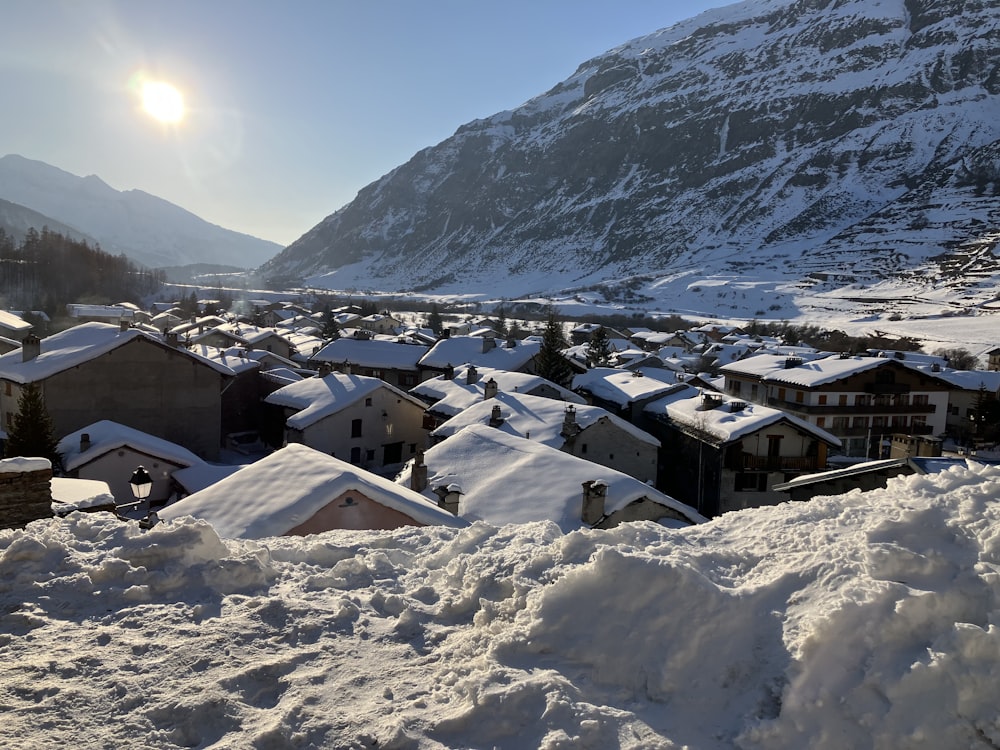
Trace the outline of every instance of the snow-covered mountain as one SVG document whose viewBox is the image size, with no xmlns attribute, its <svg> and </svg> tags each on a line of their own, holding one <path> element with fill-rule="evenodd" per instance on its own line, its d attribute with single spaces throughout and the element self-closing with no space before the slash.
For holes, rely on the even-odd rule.
<svg viewBox="0 0 1000 750">
<path fill-rule="evenodd" d="M 116 254 L 123 253 L 138 263 L 152 267 L 186 265 L 196 263 L 213 263 L 251 268 L 274 256 L 282 247 L 278 244 L 233 231 L 214 225 L 171 203 L 139 190 L 117 191 L 93 175 L 82 178 L 42 162 L 15 155 L 0 157 L 0 198 L 21 205 L 55 220 L 98 242 L 103 250 Z M 50 230 L 61 231 L 49 221 Z"/>
<path fill-rule="evenodd" d="M 39 231 L 44 227 L 64 235 L 74 240 L 95 244 L 96 240 L 52 218 L 21 205 L 0 198 L 0 227 L 6 234 L 16 242 L 21 242 L 29 230 L 33 228 Z"/>
<path fill-rule="evenodd" d="M 305 279 L 317 286 L 516 297 L 534 294 L 685 304 L 735 316 L 821 304 L 824 298 L 975 305 L 994 299 L 999 264 L 994 254 L 1000 232 L 1000 13 L 994 0 L 747 0 L 640 38 L 582 64 L 573 76 L 522 106 L 463 126 L 449 139 L 420 153 L 360 192 L 355 200 L 329 216 L 261 269 L 272 276 Z"/>
</svg>

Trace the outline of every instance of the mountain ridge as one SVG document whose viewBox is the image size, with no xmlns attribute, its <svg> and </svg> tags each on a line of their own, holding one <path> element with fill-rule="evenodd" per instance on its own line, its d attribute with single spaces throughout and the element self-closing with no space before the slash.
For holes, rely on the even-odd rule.
<svg viewBox="0 0 1000 750">
<path fill-rule="evenodd" d="M 762 286 L 744 302 L 729 288 L 722 308 L 750 315 L 769 297 L 786 309 L 800 305 L 803 294 L 852 296 L 860 285 L 909 297 L 923 294 L 951 253 L 971 243 L 994 249 L 1000 216 L 1000 169 L 991 157 L 1000 141 L 1000 28 L 990 3 L 918 0 L 867 3 L 856 0 L 753 0 L 712 11 L 624 44 L 581 64 L 573 75 L 520 107 L 462 125 L 452 137 L 419 153 L 372 184 L 262 267 L 261 271 L 331 288 L 373 288 L 489 296 L 598 294 L 613 302 L 644 298 L 651 304 L 691 294 L 691 288 L 724 276 Z M 990 297 L 980 277 L 955 292 L 985 302 Z M 716 299 L 701 295 L 700 305 L 717 307 Z"/>
<path fill-rule="evenodd" d="M 96 175 L 80 177 L 52 165 L 15 154 L 0 157 L 0 198 L 24 206 L 74 230 L 100 244 L 103 250 L 116 254 L 123 253 L 137 263 L 151 267 L 175 266 L 206 262 L 252 268 L 270 258 L 281 249 L 280 245 L 215 225 L 180 207 L 145 191 L 135 189 L 120 191 L 113 188 Z"/>
</svg>

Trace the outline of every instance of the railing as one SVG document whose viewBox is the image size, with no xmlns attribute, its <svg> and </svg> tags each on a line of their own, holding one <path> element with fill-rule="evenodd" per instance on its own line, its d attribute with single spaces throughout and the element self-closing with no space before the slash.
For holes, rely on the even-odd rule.
<svg viewBox="0 0 1000 750">
<path fill-rule="evenodd" d="M 850 405 L 825 405 L 798 403 L 773 398 L 768 398 L 767 405 L 784 411 L 818 415 L 853 416 L 891 415 L 912 414 L 932 414 L 936 412 L 936 406 L 932 404 L 876 405 L 878 404 Z"/>
<path fill-rule="evenodd" d="M 818 471 L 820 467 L 816 457 L 765 456 L 758 456 L 747 454 L 741 454 L 741 466 L 743 470 L 750 470 L 780 472 L 803 472 Z"/>
</svg>

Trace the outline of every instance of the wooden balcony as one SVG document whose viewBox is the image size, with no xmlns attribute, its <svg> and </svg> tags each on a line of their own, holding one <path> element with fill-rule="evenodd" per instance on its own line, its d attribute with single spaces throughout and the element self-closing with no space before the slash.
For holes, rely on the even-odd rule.
<svg viewBox="0 0 1000 750">
<path fill-rule="evenodd" d="M 817 415 L 844 416 L 848 417 L 859 416 L 894 415 L 924 415 L 936 413 L 935 404 L 910 404 L 896 405 L 892 404 L 848 405 L 829 405 L 807 404 L 769 398 L 766 405 L 786 412 Z"/>
<path fill-rule="evenodd" d="M 790 472 L 814 472 L 823 468 L 818 465 L 818 459 L 813 456 L 800 457 L 782 456 L 758 456 L 744 453 L 740 455 L 739 470 L 749 471 Z"/>
</svg>

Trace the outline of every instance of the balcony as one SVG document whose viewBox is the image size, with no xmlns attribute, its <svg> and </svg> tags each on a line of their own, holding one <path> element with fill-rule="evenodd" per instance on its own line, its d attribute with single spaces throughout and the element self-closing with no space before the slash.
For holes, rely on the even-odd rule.
<svg viewBox="0 0 1000 750">
<path fill-rule="evenodd" d="M 829 405 L 807 404 L 769 398 L 766 405 L 787 412 L 803 414 L 841 416 L 851 417 L 856 416 L 897 415 L 919 415 L 934 414 L 936 410 L 935 404 L 930 404 L 878 405 L 874 404 L 866 405 Z"/>
<path fill-rule="evenodd" d="M 911 391 L 910 385 L 903 383 L 869 383 L 864 386 L 864 392 L 872 394 L 905 394 Z"/>
<path fill-rule="evenodd" d="M 817 457 L 811 456 L 802 457 L 780 456 L 758 456 L 744 453 L 740 455 L 739 470 L 749 471 L 790 472 L 814 472 L 820 470 Z"/>
<path fill-rule="evenodd" d="M 839 438 L 860 437 L 872 436 L 873 438 L 895 434 L 912 435 L 930 435 L 933 431 L 931 425 L 916 425 L 904 426 L 883 425 L 867 427 L 849 427 L 839 428 L 827 426 L 826 430 Z"/>
</svg>

